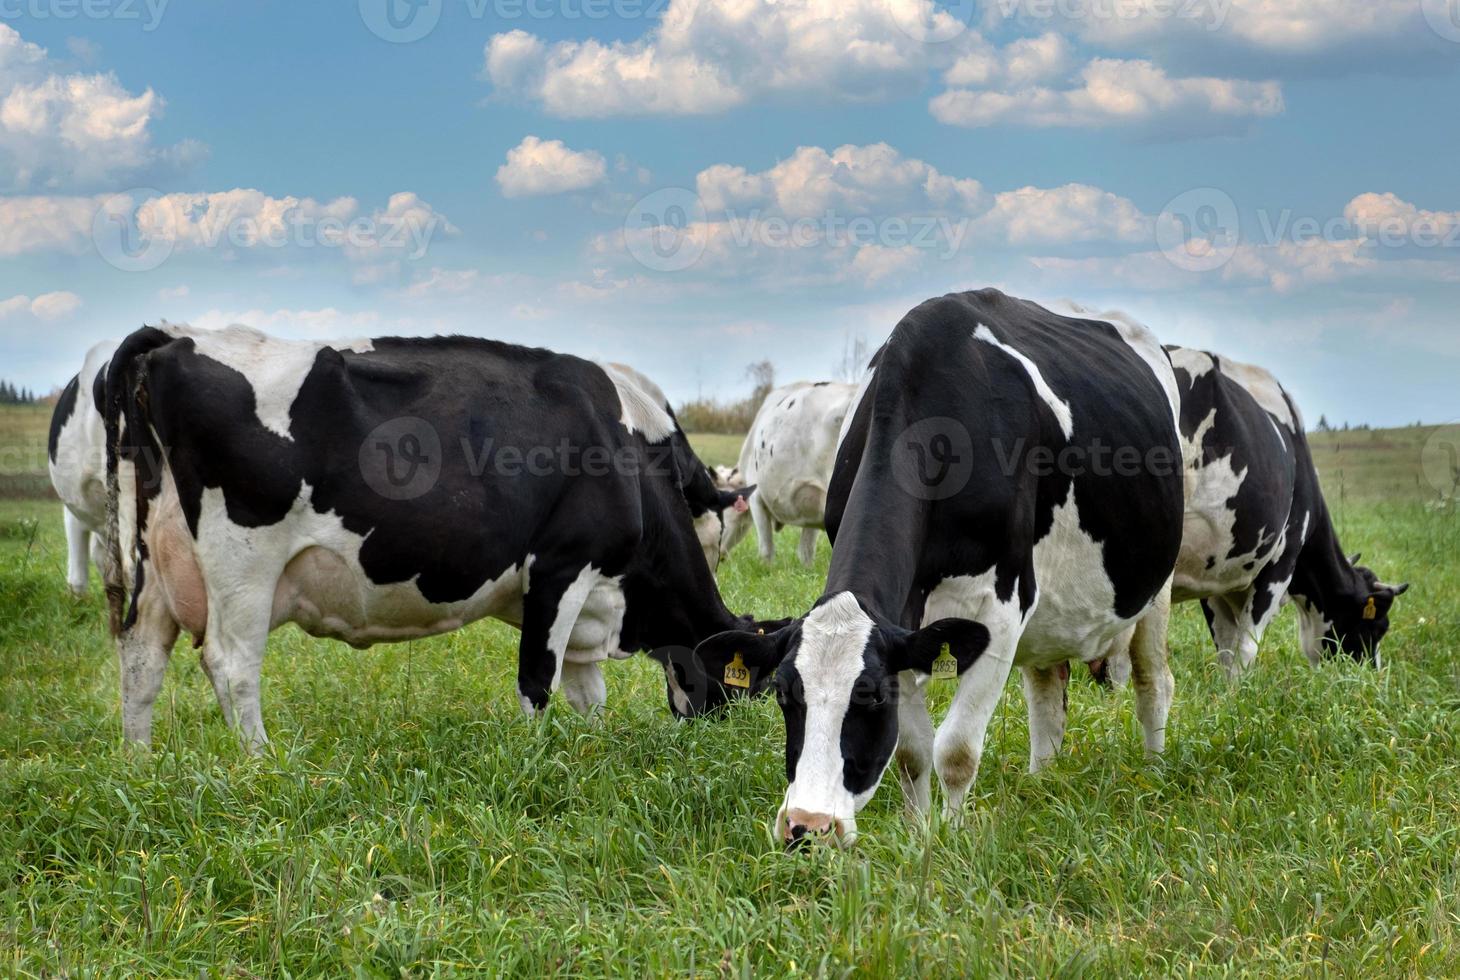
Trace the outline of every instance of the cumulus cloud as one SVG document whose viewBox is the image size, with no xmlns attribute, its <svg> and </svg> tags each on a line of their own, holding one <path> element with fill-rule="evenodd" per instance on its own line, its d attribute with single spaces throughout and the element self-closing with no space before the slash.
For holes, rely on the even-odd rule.
<svg viewBox="0 0 1460 980">
<path fill-rule="evenodd" d="M 66 290 L 42 294 L 33 298 L 23 295 L 18 295 L 0 302 L 0 320 L 19 314 L 26 313 L 39 320 L 50 321 L 65 319 L 77 311 L 83 304 L 79 296 Z"/>
<path fill-rule="evenodd" d="M 1281 114 L 1284 104 L 1280 84 L 1270 81 L 1257 82 L 1206 77 L 1172 78 L 1154 62 L 1097 59 L 1082 68 L 1075 87 L 1062 89 L 1034 85 L 1009 91 L 954 88 L 935 97 L 929 105 L 934 117 L 947 124 L 968 127 L 1008 124 L 1039 127 L 1092 127 L 1160 124 L 1181 129 L 1223 130 L 1245 126 L 1253 119 Z"/>
<path fill-rule="evenodd" d="M 256 189 L 238 188 L 229 191 L 168 194 L 136 198 L 126 195 L 0 197 L 0 257 L 47 251 L 81 253 L 92 247 L 94 229 L 115 233 L 115 222 L 131 223 L 140 237 L 135 244 L 164 240 L 175 249 L 214 249 L 230 253 L 271 248 L 337 249 L 352 260 L 371 261 L 382 257 L 421 258 L 434 240 L 460 232 L 447 218 L 413 192 L 392 194 L 385 206 L 366 212 L 352 196 L 320 201 L 306 197 L 275 197 Z"/>
<path fill-rule="evenodd" d="M 953 53 L 947 46 L 921 43 L 930 31 L 957 34 L 957 21 L 928 0 L 670 0 L 657 26 L 639 40 L 604 43 L 594 40 L 549 43 L 520 30 L 494 36 L 485 47 L 485 75 L 499 94 L 540 102 L 553 116 L 594 117 L 633 115 L 689 115 L 721 112 L 759 98 L 790 95 L 843 102 L 864 102 L 917 91 L 930 70 Z"/>
<path fill-rule="evenodd" d="M 171 147 L 157 147 L 152 140 L 152 124 L 163 108 L 163 100 L 149 88 L 137 94 L 126 89 L 113 74 L 68 74 L 58 69 L 41 46 L 25 41 L 15 29 L 0 23 L 0 173 L 7 173 L 9 190 L 93 186 L 159 169 L 178 169 L 194 162 L 206 153 L 202 145 L 189 140 Z"/>
<path fill-rule="evenodd" d="M 1356 229 L 1370 238 L 1385 244 L 1401 244 L 1406 242 L 1429 247 L 1440 245 L 1460 246 L 1460 212 L 1433 211 L 1422 209 L 1392 193 L 1366 193 L 1356 197 L 1345 207 L 1344 216 Z"/>
<path fill-rule="evenodd" d="M 551 195 L 588 189 L 603 182 L 607 174 L 607 163 L 601 155 L 592 151 L 581 152 L 570 149 L 560 140 L 542 140 L 535 136 L 527 136 L 519 145 L 508 151 L 506 162 L 496 171 L 496 180 L 505 196 L 511 198 Z"/>
<path fill-rule="evenodd" d="M 1108 46 L 1150 44 L 1176 37 L 1211 43 L 1237 43 L 1257 50 L 1282 54 L 1308 54 L 1345 45 L 1392 38 L 1413 31 L 1424 31 L 1418 0 L 1196 0 L 1172 4 L 1171 0 L 1121 0 L 1115 3 L 1080 0 L 1055 5 L 1046 0 L 1004 0 L 990 9 L 992 19 L 1008 18 L 1024 24 L 1057 26 L 1092 42 Z"/>
</svg>

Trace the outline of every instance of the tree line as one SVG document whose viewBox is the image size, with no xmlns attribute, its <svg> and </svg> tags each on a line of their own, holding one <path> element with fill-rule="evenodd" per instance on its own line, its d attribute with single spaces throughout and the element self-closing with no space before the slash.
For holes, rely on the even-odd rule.
<svg viewBox="0 0 1460 980">
<path fill-rule="evenodd" d="M 29 389 L 22 389 L 7 381 L 0 380 L 0 405 L 31 405 L 38 404 L 42 399 Z"/>
</svg>

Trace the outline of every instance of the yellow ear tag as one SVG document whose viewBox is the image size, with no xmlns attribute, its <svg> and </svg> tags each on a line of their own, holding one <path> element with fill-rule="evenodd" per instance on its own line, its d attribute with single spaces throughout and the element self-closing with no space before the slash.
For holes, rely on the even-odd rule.
<svg viewBox="0 0 1460 980">
<path fill-rule="evenodd" d="M 744 661 L 741 653 L 737 652 L 732 660 L 725 668 L 723 682 L 726 686 L 749 689 L 750 685 L 750 672 Z"/>
<path fill-rule="evenodd" d="M 1371 621 L 1376 620 L 1377 616 L 1376 598 L 1370 597 L 1363 611 L 1362 618 L 1367 621 Z"/>
<path fill-rule="evenodd" d="M 933 662 L 931 669 L 931 676 L 934 681 L 957 680 L 958 676 L 958 663 L 951 653 L 951 649 L 949 643 L 943 643 L 940 654 Z"/>
</svg>

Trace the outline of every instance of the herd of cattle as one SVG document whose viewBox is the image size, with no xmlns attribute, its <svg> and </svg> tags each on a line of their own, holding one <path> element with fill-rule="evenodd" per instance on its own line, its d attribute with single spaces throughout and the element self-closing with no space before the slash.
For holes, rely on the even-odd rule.
<svg viewBox="0 0 1460 980">
<path fill-rule="evenodd" d="M 846 844 L 893 757 L 910 809 L 926 811 L 936 770 L 947 815 L 957 815 L 978 770 L 987 726 L 1013 666 L 1023 671 L 1033 771 L 1052 758 L 1063 740 L 1070 661 L 1131 682 L 1147 750 L 1161 752 L 1173 690 L 1165 642 L 1171 602 L 1200 601 L 1221 660 L 1234 676 L 1250 663 L 1281 605 L 1294 601 L 1308 659 L 1340 654 L 1377 666 L 1392 606 L 1401 593 L 1341 551 L 1294 402 L 1268 372 L 1203 352 L 1161 346 L 1150 331 L 1120 316 L 1061 315 L 992 289 L 933 298 L 905 315 L 857 385 L 795 384 L 769 394 L 733 468 L 711 470 L 696 456 L 660 388 L 631 368 L 475 338 L 381 339 L 340 344 L 278 340 L 242 326 L 212 332 L 167 324 L 94 349 L 57 406 L 50 439 L 51 477 L 65 506 L 70 588 L 85 594 L 92 561 L 102 571 L 119 655 L 124 736 L 146 744 L 167 661 L 180 634 L 190 634 L 225 715 L 251 749 L 265 743 L 259 679 L 268 634 L 286 623 L 360 648 L 451 631 L 488 616 L 519 626 L 518 693 L 529 715 L 544 710 L 554 689 L 585 714 L 605 704 L 602 662 L 646 652 L 664 667 L 670 710 L 689 718 L 772 688 L 784 714 L 788 787 L 775 826 L 788 845 L 822 833 Z M 761 621 L 728 610 L 715 583 L 716 567 L 753 526 L 765 559 L 781 526 L 802 527 L 800 558 L 810 564 L 820 529 L 834 545 L 824 594 L 797 620 Z M 931 680 L 957 681 L 948 715 L 935 734 L 924 696 Z"/>
</svg>

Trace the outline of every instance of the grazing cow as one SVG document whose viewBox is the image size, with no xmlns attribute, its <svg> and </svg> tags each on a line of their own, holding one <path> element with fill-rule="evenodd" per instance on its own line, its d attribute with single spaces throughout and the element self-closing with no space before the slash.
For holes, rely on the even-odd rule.
<svg viewBox="0 0 1460 980">
<path fill-rule="evenodd" d="M 1221 661 L 1234 679 L 1254 661 L 1264 634 L 1283 604 L 1291 599 L 1297 607 L 1301 649 L 1315 666 L 1327 656 L 1342 655 L 1376 666 L 1395 600 L 1409 588 L 1382 584 L 1370 569 L 1357 565 L 1360 556 L 1346 557 L 1327 509 L 1300 412 L 1291 397 L 1268 371 L 1206 352 L 1168 346 L 1175 367 L 1181 401 L 1181 430 L 1188 484 L 1185 532 L 1173 586 L 1173 601 L 1200 601 Z"/>
<path fill-rule="evenodd" d="M 573 707 L 587 713 L 606 701 L 600 662 L 647 648 L 690 646 L 719 631 L 754 625 L 728 612 L 700 551 L 685 498 L 678 427 L 653 397 L 618 373 L 574 357 L 472 338 L 385 339 L 337 345 L 277 340 L 244 327 L 187 335 L 145 327 L 125 341 L 112 360 L 105 385 L 110 506 L 106 577 L 121 665 L 124 732 L 130 741 L 150 741 L 152 710 L 178 632 L 191 632 L 225 714 L 251 749 L 266 742 L 258 694 L 266 636 L 285 622 L 359 648 L 446 632 L 487 616 L 519 625 L 518 692 L 528 714 L 541 711 L 560 684 Z"/>
<path fill-rule="evenodd" d="M 117 345 L 114 341 L 96 344 L 88 353 L 81 371 L 65 387 L 53 413 L 48 443 L 49 472 L 52 484 L 63 505 L 64 524 L 68 547 L 67 583 L 74 595 L 85 596 L 89 589 L 90 566 L 93 561 L 101 568 L 100 537 L 105 525 L 107 510 L 105 455 L 105 434 L 100 395 L 108 362 Z"/>
<path fill-rule="evenodd" d="M 801 382 L 770 391 L 759 410 L 742 448 L 736 472 L 757 490 L 750 496 L 749 509 L 757 535 L 761 559 L 769 563 L 774 557 L 774 534 L 785 526 L 802 527 L 798 556 L 809 567 L 815 559 L 817 532 L 824 527 L 825 508 L 839 434 L 857 386 L 827 382 Z M 728 514 L 723 549 L 727 555 L 750 529 L 744 514 Z"/>
<path fill-rule="evenodd" d="M 600 364 L 620 384 L 637 386 L 670 416 L 676 427 L 671 439 L 682 491 L 690 508 L 697 538 L 711 571 L 716 570 L 725 553 L 722 544 L 728 527 L 734 518 L 748 510 L 747 498 L 754 492 L 755 487 L 708 467 L 694 452 L 682 430 L 670 404 L 660 387 L 637 370 L 622 364 Z"/>
<path fill-rule="evenodd" d="M 827 508 L 827 528 L 835 544 L 826 590 L 808 616 L 765 637 L 739 631 L 705 641 L 696 651 L 706 671 L 771 671 L 785 720 L 788 788 L 776 827 L 788 845 L 827 831 L 846 844 L 856 835 L 855 815 L 871 797 L 895 751 L 907 804 L 916 813 L 930 804 L 929 768 L 935 765 L 945 792 L 944 814 L 956 817 L 978 770 L 987 726 L 1012 666 L 1021 666 L 1029 713 L 1031 770 L 1038 770 L 1059 749 L 1065 728 L 1068 660 L 1096 660 L 1111 641 L 1133 627 L 1136 707 L 1148 751 L 1161 752 L 1173 686 L 1164 646 L 1170 582 L 1180 543 L 1183 496 L 1174 376 L 1168 357 L 1148 331 L 1134 326 L 1059 316 L 1035 304 L 988 290 L 932 299 L 907 314 L 872 363 L 838 452 Z M 935 737 L 923 690 L 929 676 L 959 678 L 949 714 Z"/>
</svg>

